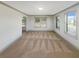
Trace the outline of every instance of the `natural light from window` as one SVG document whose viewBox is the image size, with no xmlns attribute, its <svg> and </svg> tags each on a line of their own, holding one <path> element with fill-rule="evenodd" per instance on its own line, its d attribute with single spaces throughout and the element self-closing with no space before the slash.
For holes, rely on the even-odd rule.
<svg viewBox="0 0 79 59">
<path fill-rule="evenodd" d="M 76 36 L 76 13 L 74 12 L 68 12 L 67 15 L 67 23 L 66 27 L 67 25 L 66 31 L 70 34 L 74 36 Z"/>
</svg>

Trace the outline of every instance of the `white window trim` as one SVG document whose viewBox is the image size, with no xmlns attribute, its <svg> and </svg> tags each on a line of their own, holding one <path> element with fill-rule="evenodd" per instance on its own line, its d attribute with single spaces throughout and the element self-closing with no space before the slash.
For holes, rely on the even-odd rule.
<svg viewBox="0 0 79 59">
<path fill-rule="evenodd" d="M 66 12 L 65 15 L 65 27 L 64 31 L 67 35 L 77 39 L 77 12 L 73 10 Z M 70 12 L 75 12 L 76 14 L 76 18 L 75 16 L 76 22 L 76 36 L 74 36 L 68 33 L 66 29 L 67 29 L 66 25 L 67 27 L 67 14 Z"/>
</svg>

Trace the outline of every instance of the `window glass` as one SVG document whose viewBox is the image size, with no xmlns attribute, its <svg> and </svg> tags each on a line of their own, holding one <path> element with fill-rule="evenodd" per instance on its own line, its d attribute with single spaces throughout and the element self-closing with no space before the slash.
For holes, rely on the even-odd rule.
<svg viewBox="0 0 79 59">
<path fill-rule="evenodd" d="M 25 27 L 26 25 L 26 18 L 27 17 L 23 16 L 22 21 L 22 27 Z"/>
<path fill-rule="evenodd" d="M 76 36 L 76 13 L 72 11 L 73 12 L 68 12 L 67 14 L 66 27 L 66 31 L 70 34 Z"/>
<path fill-rule="evenodd" d="M 60 17 L 58 15 L 56 18 L 56 28 L 59 29 L 60 29 Z"/>
<path fill-rule="evenodd" d="M 47 22 L 46 17 L 35 17 L 35 25 L 34 26 L 38 28 L 45 28 L 47 25 L 46 20 Z"/>
</svg>

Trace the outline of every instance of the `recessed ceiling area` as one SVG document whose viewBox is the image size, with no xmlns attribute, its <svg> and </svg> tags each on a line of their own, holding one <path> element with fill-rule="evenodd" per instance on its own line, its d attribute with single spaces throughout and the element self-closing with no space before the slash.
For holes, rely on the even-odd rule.
<svg viewBox="0 0 79 59">
<path fill-rule="evenodd" d="M 29 15 L 52 15 L 56 14 L 56 13 L 61 11 L 77 3 L 77 1 L 6 1 L 2 2 L 13 7 Z"/>
</svg>

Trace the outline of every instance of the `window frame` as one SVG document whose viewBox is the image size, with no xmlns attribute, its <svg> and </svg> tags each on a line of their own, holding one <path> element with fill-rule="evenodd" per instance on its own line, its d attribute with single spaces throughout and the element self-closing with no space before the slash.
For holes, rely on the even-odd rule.
<svg viewBox="0 0 79 59">
<path fill-rule="evenodd" d="M 26 27 L 26 21 L 27 17 L 25 16 L 23 16 L 22 19 L 22 27 Z"/>
<path fill-rule="evenodd" d="M 59 20 L 60 16 L 58 16 L 60 15 L 56 16 L 56 29 L 60 30 L 60 18 Z M 59 26 L 58 27 L 58 25 L 59 25 Z"/>
<path fill-rule="evenodd" d="M 34 25 L 35 28 L 47 28 L 47 17 L 45 16 L 36 16 L 33 18 L 35 18 Z M 36 17 L 39 18 L 40 21 L 38 23 L 41 25 L 39 26 L 36 26 L 35 24 L 37 24 L 36 21 Z M 43 23 L 44 20 L 45 22 L 46 26 L 44 27 L 41 26 Z M 44 17 L 45 19 L 45 21 L 43 18 L 43 20 L 40 18 Z"/>
<path fill-rule="evenodd" d="M 71 36 L 77 38 L 77 12 L 75 10 L 71 10 L 65 13 L 65 33 L 66 33 Z M 70 12 L 75 12 L 76 16 L 75 17 L 76 22 L 75 20 L 76 24 L 76 34 L 75 32 L 76 35 L 75 36 L 69 33 L 68 32 L 68 13 Z"/>
</svg>

